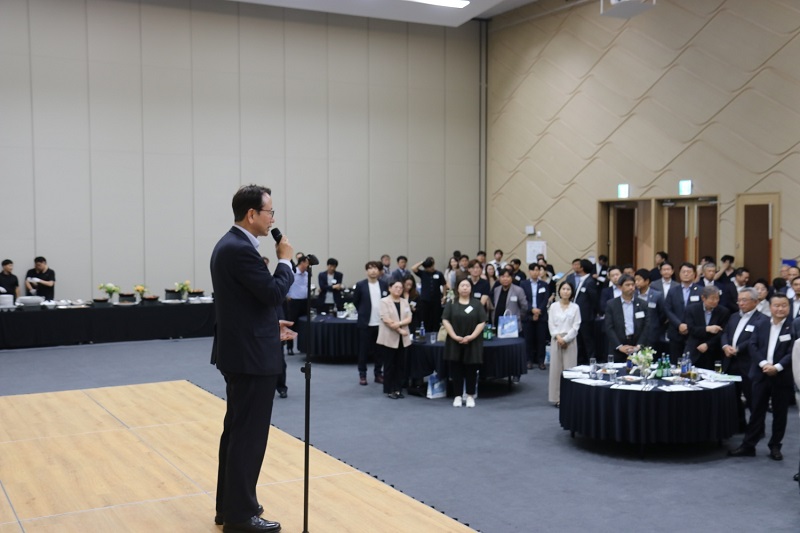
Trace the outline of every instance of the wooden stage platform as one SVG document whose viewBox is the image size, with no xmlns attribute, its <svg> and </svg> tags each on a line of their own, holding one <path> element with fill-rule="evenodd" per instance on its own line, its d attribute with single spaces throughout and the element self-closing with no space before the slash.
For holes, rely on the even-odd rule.
<svg viewBox="0 0 800 533">
<path fill-rule="evenodd" d="M 170 382 L 52 393 L 0 397 L 0 533 L 37 532 L 220 532 L 222 527 L 213 524 L 218 440 L 225 407 L 224 401 L 186 381 Z M 309 532 L 315 533 L 342 532 L 386 533 L 395 532 L 469 532 L 473 530 L 324 453 L 311 448 Z M 302 532 L 303 442 L 273 427 L 257 493 L 268 518 L 281 522 L 285 532 Z"/>
</svg>

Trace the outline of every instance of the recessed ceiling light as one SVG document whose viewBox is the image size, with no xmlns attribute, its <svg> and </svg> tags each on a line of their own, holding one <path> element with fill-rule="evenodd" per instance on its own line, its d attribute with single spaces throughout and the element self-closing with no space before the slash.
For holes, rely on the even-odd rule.
<svg viewBox="0 0 800 533">
<path fill-rule="evenodd" d="M 457 8 L 463 8 L 470 4 L 470 1 L 466 0 L 404 0 L 407 1 L 426 4 L 444 7 Z"/>
</svg>

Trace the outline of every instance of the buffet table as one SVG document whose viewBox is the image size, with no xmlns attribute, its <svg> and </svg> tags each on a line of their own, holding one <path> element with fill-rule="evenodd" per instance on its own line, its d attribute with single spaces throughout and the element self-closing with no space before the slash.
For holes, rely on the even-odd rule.
<svg viewBox="0 0 800 533">
<path fill-rule="evenodd" d="M 318 315 L 312 322 L 313 349 L 312 357 L 323 359 L 352 359 L 358 357 L 358 346 L 359 338 L 356 320 L 349 320 L 330 315 Z M 299 318 L 292 329 L 298 333 L 297 344 L 299 350 L 307 355 L 308 333 L 308 323 L 305 316 Z"/>
<path fill-rule="evenodd" d="M 525 342 L 523 338 L 503 339 L 483 340 L 484 353 L 483 358 L 483 363 L 480 369 L 480 378 L 503 378 L 527 374 L 527 355 L 525 349 Z M 407 348 L 407 362 L 409 377 L 413 379 L 420 379 L 431 374 L 435 371 L 444 378 L 449 375 L 447 362 L 443 360 L 444 348 L 444 342 L 431 343 L 427 341 L 423 342 L 414 342 Z"/>
<path fill-rule="evenodd" d="M 721 441 L 730 437 L 736 432 L 738 425 L 735 386 L 731 383 L 721 384 L 718 388 L 667 392 L 660 386 L 670 386 L 669 382 L 658 380 L 648 381 L 649 390 L 629 390 L 625 388 L 613 388 L 608 385 L 593 385 L 572 380 L 562 377 L 559 419 L 563 428 L 570 431 L 573 438 L 576 433 L 591 438 L 626 443 L 648 444 L 657 443 L 691 443 Z"/>
<path fill-rule="evenodd" d="M 44 309 L 32 311 L 19 310 L 0 312 L 0 349 L 24 348 L 79 344 L 213 336 L 213 328 L 215 320 L 213 303 L 200 303 L 194 304 L 182 303 L 169 305 L 157 303 L 149 305 L 139 305 L 57 309 Z"/>
</svg>

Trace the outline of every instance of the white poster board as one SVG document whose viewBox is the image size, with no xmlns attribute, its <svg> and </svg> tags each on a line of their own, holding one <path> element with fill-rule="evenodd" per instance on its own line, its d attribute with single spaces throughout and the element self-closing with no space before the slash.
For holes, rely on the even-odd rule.
<svg viewBox="0 0 800 533">
<path fill-rule="evenodd" d="M 546 250 L 547 248 L 546 241 L 538 240 L 528 240 L 526 244 L 526 255 L 527 263 L 531 263 L 536 262 L 537 255 L 542 254 L 546 259 L 547 255 Z"/>
</svg>

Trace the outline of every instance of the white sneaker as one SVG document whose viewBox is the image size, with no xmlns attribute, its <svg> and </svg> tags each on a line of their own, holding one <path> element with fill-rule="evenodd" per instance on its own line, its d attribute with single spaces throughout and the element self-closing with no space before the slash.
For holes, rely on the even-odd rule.
<svg viewBox="0 0 800 533">
<path fill-rule="evenodd" d="M 466 400 L 466 407 L 469 408 L 474 408 L 475 406 L 475 401 L 473 397 L 468 396 Z"/>
<path fill-rule="evenodd" d="M 453 406 L 456 407 L 462 407 L 462 400 L 461 396 L 456 396 L 453 402 Z"/>
</svg>

